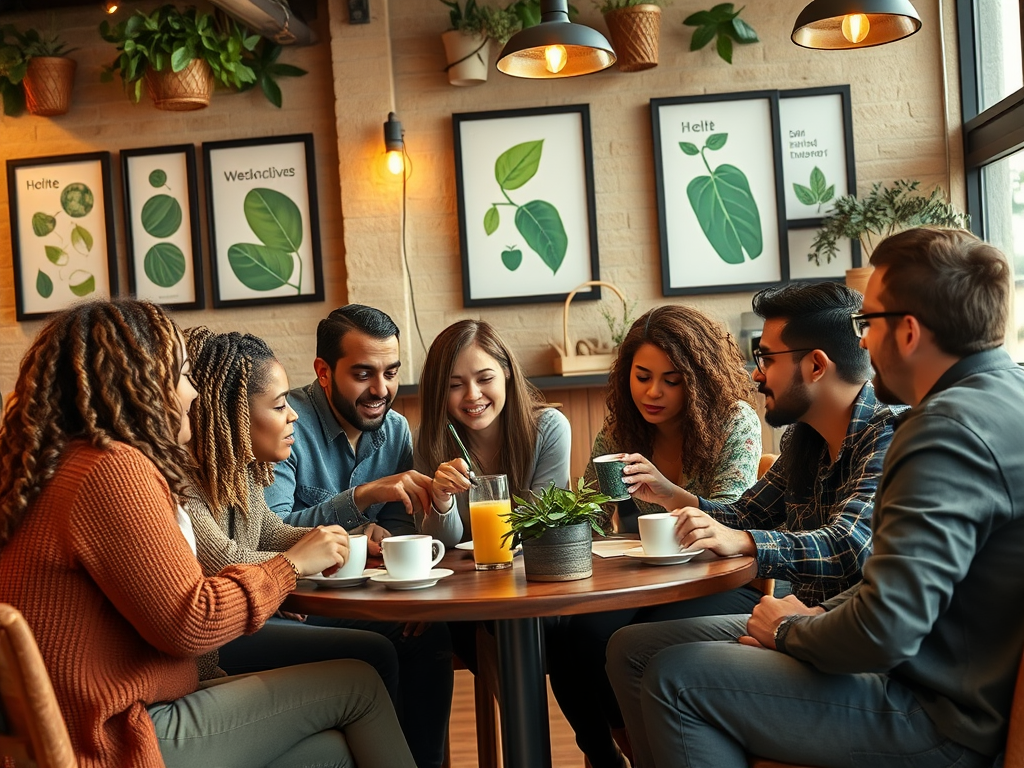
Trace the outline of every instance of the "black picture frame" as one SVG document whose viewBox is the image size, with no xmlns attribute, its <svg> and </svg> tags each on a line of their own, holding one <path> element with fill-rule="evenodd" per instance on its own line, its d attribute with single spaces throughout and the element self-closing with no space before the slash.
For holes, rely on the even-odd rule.
<svg viewBox="0 0 1024 768">
<path fill-rule="evenodd" d="M 651 99 L 651 108 L 663 291 L 664 296 L 750 291 L 788 280 L 788 248 L 780 163 L 778 90 L 753 91 Z M 712 180 L 725 178 L 733 196 L 727 200 L 718 190 L 724 186 Z M 712 171 L 706 152 L 726 151 L 712 160 L 721 161 Z M 728 217 L 718 215 L 728 209 Z"/>
<path fill-rule="evenodd" d="M 125 227 L 128 258 L 129 290 L 137 298 L 150 300 L 174 309 L 202 309 L 205 305 L 195 146 L 191 144 L 120 150 L 120 158 L 124 199 Z"/>
<path fill-rule="evenodd" d="M 6 160 L 16 309 L 16 321 L 39 320 L 82 299 L 114 297 L 118 293 L 118 281 L 111 187 L 111 156 L 108 151 Z"/>
<path fill-rule="evenodd" d="M 580 283 L 600 279 L 595 190 L 589 104 L 572 105 L 453 114 L 454 147 L 464 307 L 563 302 Z M 598 300 L 601 295 L 599 286 L 578 293 L 577 300 Z M 516 166 L 503 185 L 496 168 Z M 516 208 L 514 215 L 502 215 L 509 206 Z"/>
<path fill-rule="evenodd" d="M 319 225 L 314 138 L 312 133 L 202 143 L 208 214 L 213 307 L 217 308 L 324 301 L 323 269 Z"/>
</svg>

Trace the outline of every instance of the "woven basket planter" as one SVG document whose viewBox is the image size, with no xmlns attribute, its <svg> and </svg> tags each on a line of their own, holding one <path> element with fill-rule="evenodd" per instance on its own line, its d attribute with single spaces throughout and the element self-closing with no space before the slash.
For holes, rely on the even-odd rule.
<svg viewBox="0 0 1024 768">
<path fill-rule="evenodd" d="M 29 60 L 26 74 L 23 80 L 27 110 L 33 115 L 44 116 L 55 116 L 64 114 L 69 111 L 72 91 L 77 64 L 73 59 L 62 57 L 34 57 Z"/>
<path fill-rule="evenodd" d="M 147 70 L 145 77 L 147 91 L 156 108 L 171 111 L 190 111 L 204 108 L 209 105 L 214 86 L 214 79 L 209 64 L 201 59 L 193 59 L 181 72 Z"/>
<path fill-rule="evenodd" d="M 540 537 L 523 540 L 523 551 L 525 575 L 528 581 L 568 581 L 592 577 L 592 529 L 588 523 L 582 522 L 571 526 L 548 528 Z"/>
<path fill-rule="evenodd" d="M 661 9 L 658 5 L 645 4 L 610 10 L 604 17 L 612 38 L 612 44 L 618 58 L 617 65 L 620 70 L 626 72 L 640 71 L 652 68 L 658 65 Z"/>
</svg>

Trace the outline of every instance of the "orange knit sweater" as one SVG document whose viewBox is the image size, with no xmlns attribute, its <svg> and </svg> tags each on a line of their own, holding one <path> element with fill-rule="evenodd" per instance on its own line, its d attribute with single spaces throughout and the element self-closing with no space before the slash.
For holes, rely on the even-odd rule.
<svg viewBox="0 0 1024 768">
<path fill-rule="evenodd" d="M 56 474 L 32 506 L 21 526 L 0 554 L 0 599 L 19 608 L 35 633 L 82 768 L 164 765 L 146 705 L 177 699 L 198 689 L 196 657 L 262 625 L 296 584 L 289 562 L 279 556 L 258 565 L 234 565 L 207 579 L 176 524 L 174 503 L 167 485 L 155 466 L 135 449 L 119 443 L 104 451 L 79 442 L 68 449 Z"/>
</svg>

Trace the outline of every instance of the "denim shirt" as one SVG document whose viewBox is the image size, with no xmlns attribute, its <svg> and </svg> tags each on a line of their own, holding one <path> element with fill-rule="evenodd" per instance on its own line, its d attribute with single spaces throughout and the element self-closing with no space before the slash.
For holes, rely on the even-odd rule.
<svg viewBox="0 0 1024 768">
<path fill-rule="evenodd" d="M 290 458 L 275 465 L 275 480 L 264 492 L 267 505 L 287 524 L 304 527 L 338 524 L 351 531 L 374 521 L 394 535 L 415 533 L 414 521 L 401 502 L 377 503 L 360 512 L 354 502 L 354 488 L 359 485 L 412 469 L 413 459 L 411 433 L 405 418 L 394 411 L 388 412 L 380 429 L 362 433 L 354 453 L 344 431 L 334 415 L 324 392 L 317 382 L 289 391 L 288 401 L 299 417 L 295 425 L 294 442 Z"/>
</svg>

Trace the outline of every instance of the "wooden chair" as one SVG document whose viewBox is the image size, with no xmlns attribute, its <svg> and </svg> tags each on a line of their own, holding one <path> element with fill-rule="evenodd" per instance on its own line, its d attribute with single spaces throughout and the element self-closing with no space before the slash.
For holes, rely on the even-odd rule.
<svg viewBox="0 0 1024 768">
<path fill-rule="evenodd" d="M 0 696 L 7 733 L 0 732 L 0 765 L 27 766 L 31 768 L 77 768 L 77 762 L 63 718 L 51 683 L 31 630 L 22 615 L 10 605 L 0 603 Z"/>
<path fill-rule="evenodd" d="M 474 697 L 478 763 L 478 768 L 499 768 L 502 764 L 498 719 L 497 694 L 499 684 L 498 678 L 496 639 L 478 624 L 476 634 L 478 672 L 474 677 Z M 451 768 L 450 742 L 446 747 L 445 758 L 441 768 Z M 454 656 L 453 663 L 455 669 L 467 669 L 460 658 Z"/>
<path fill-rule="evenodd" d="M 766 595 L 774 595 L 775 579 L 755 578 L 750 582 L 750 586 L 754 587 Z M 757 471 L 757 478 L 761 479 L 778 457 L 778 454 L 765 453 L 761 455 Z"/>
</svg>

